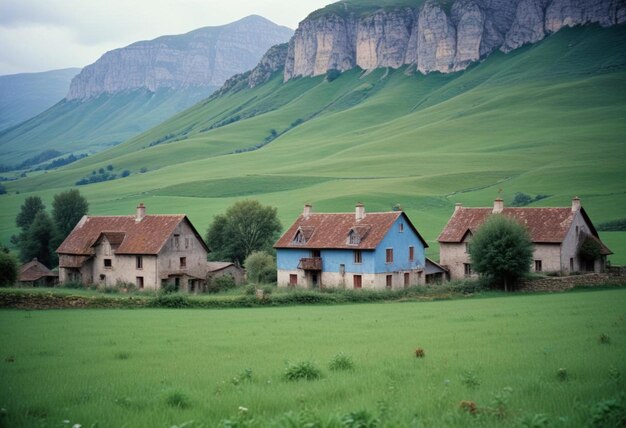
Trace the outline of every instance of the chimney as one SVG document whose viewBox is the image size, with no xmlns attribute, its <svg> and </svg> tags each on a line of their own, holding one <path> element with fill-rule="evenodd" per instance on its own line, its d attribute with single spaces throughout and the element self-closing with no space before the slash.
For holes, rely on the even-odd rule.
<svg viewBox="0 0 626 428">
<path fill-rule="evenodd" d="M 462 203 L 456 203 L 455 206 L 455 212 L 457 212 L 461 207 L 462 209 Z"/>
<path fill-rule="evenodd" d="M 572 212 L 576 212 L 580 210 L 581 206 L 581 202 L 579 197 L 577 196 L 575 196 L 572 200 Z"/>
<path fill-rule="evenodd" d="M 356 220 L 359 221 L 364 219 L 366 215 L 365 212 L 365 208 L 363 204 L 359 202 L 356 206 L 355 213 Z"/>
<path fill-rule="evenodd" d="M 494 201 L 493 214 L 497 214 L 502 212 L 504 208 L 504 202 L 502 198 L 498 198 Z"/>
<path fill-rule="evenodd" d="M 137 207 L 136 213 L 136 217 L 135 221 L 138 222 L 142 221 L 146 214 L 146 209 L 142 201 Z"/>
<path fill-rule="evenodd" d="M 304 206 L 303 215 L 305 219 L 308 219 L 311 215 L 313 211 L 313 208 L 311 204 L 305 204 Z"/>
</svg>

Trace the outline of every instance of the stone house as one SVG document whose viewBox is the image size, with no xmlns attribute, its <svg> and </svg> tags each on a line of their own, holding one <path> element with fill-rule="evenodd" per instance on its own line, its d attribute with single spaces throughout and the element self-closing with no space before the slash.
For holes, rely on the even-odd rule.
<svg viewBox="0 0 626 428">
<path fill-rule="evenodd" d="M 604 272 L 606 264 L 606 256 L 612 253 L 601 241 L 597 232 L 589 217 L 581 206 L 580 199 L 576 196 L 572 201 L 571 207 L 561 208 L 505 208 L 501 198 L 495 200 L 493 208 L 467 208 L 457 203 L 454 213 L 438 238 L 440 246 L 440 264 L 449 270 L 451 280 L 475 276 L 471 268 L 469 253 L 469 245 L 473 235 L 489 216 L 497 213 L 514 219 L 527 228 L 534 245 L 532 272 L 556 272 L 568 274 L 574 272 Z M 582 257 L 579 250 L 587 240 L 595 242 L 600 249 L 600 255 L 592 260 Z"/>
<path fill-rule="evenodd" d="M 424 251 L 428 246 L 404 212 L 366 213 L 363 204 L 358 204 L 354 213 L 313 213 L 311 205 L 305 205 L 303 213 L 283 235 L 274 246 L 277 252 L 277 286 L 310 288 L 327 287 L 338 287 L 352 289 L 395 289 L 426 283 L 425 272 L 426 259 Z"/>
<path fill-rule="evenodd" d="M 208 271 L 206 259 L 209 250 L 198 232 L 185 215 L 146 215 L 145 205 L 139 204 L 135 216 L 84 216 L 56 251 L 59 256 L 59 279 L 61 283 L 75 282 L 111 286 L 121 283 L 133 283 L 140 289 L 156 290 L 167 285 L 172 285 L 181 290 L 193 292 L 203 289 Z"/>
<path fill-rule="evenodd" d="M 53 272 L 35 258 L 19 267 L 18 281 L 21 286 L 48 287 L 54 286 L 58 281 L 59 276 L 57 272 Z"/>
<path fill-rule="evenodd" d="M 235 282 L 235 284 L 239 285 L 244 283 L 246 279 L 246 275 L 245 270 L 241 267 L 231 262 L 207 262 L 208 271 L 206 279 L 207 277 L 207 283 L 217 278 L 224 276 L 232 276 Z"/>
</svg>

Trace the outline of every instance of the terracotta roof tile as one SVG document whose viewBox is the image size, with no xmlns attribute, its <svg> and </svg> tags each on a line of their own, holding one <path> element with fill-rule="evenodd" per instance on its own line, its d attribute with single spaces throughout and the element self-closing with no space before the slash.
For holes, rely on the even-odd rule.
<svg viewBox="0 0 626 428">
<path fill-rule="evenodd" d="M 527 228 L 534 243 L 562 243 L 574 219 L 575 213 L 569 208 L 504 208 L 502 214 L 516 220 Z M 461 208 L 457 209 L 438 238 L 438 242 L 461 242 L 468 230 L 474 233 L 492 213 L 492 208 Z M 588 219 L 583 210 L 584 219 Z M 593 232 L 597 234 L 590 223 Z"/>
<path fill-rule="evenodd" d="M 19 272 L 18 280 L 22 282 L 27 282 L 36 281 L 44 277 L 50 276 L 53 277 L 58 276 L 58 274 L 52 271 L 40 262 L 35 259 L 21 266 Z"/>
<path fill-rule="evenodd" d="M 313 213 L 306 217 L 302 214 L 276 243 L 273 248 L 335 249 L 362 249 L 371 250 L 375 249 L 398 218 L 404 216 L 408 225 L 412 228 L 426 248 L 426 243 L 403 212 L 374 213 L 367 213 L 364 219 L 357 221 L 354 213 Z M 348 236 L 351 230 L 356 230 L 359 234 L 365 233 L 358 245 L 348 243 Z M 308 238 L 305 243 L 299 244 L 292 242 L 298 230 L 304 231 L 304 236 Z"/>
<path fill-rule="evenodd" d="M 135 216 L 85 216 L 78 224 L 57 250 L 58 254 L 87 255 L 93 254 L 93 246 L 103 234 L 115 245 L 119 242 L 119 247 L 115 250 L 115 254 L 148 254 L 157 255 L 166 241 L 172 234 L 178 224 L 183 221 L 187 221 L 202 244 L 205 245 L 198 233 L 185 215 L 147 215 L 138 223 Z"/>
</svg>

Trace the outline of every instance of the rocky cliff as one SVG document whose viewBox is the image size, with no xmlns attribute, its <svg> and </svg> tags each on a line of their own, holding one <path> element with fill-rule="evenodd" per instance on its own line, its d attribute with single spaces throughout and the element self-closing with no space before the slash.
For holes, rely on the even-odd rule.
<svg viewBox="0 0 626 428">
<path fill-rule="evenodd" d="M 274 45 L 288 41 L 293 34 L 292 30 L 277 25 L 259 16 L 251 16 L 224 26 L 202 28 L 183 35 L 165 36 L 149 41 L 138 42 L 123 48 L 108 52 L 93 64 L 86 67 L 73 80 L 66 99 L 71 100 L 78 99 L 83 100 L 95 97 L 104 93 L 115 93 L 138 89 L 147 89 L 153 92 L 162 88 L 175 89 L 193 87 L 220 87 L 231 75 L 253 68 L 268 49 Z"/>
<path fill-rule="evenodd" d="M 529 43 L 534 43 L 564 27 L 593 23 L 608 27 L 626 22 L 626 0 L 416 0 L 408 7 L 411 2 L 403 1 L 401 7 L 388 6 L 366 10 L 356 2 L 343 0 L 313 13 L 300 24 L 289 44 L 285 66 L 284 79 L 288 80 L 294 77 L 322 75 L 331 69 L 346 70 L 358 66 L 366 70 L 381 67 L 397 68 L 404 65 L 414 65 L 422 74 L 436 71 L 446 73 L 461 70 L 497 49 L 507 52 Z"/>
</svg>

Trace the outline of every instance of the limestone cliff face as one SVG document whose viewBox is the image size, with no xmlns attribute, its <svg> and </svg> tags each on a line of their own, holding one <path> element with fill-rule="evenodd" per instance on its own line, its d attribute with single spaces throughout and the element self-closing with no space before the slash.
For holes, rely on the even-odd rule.
<svg viewBox="0 0 626 428">
<path fill-rule="evenodd" d="M 273 46 L 263 57 L 259 63 L 251 72 L 248 78 L 248 87 L 253 88 L 269 80 L 273 74 L 285 67 L 289 44 L 285 43 L 279 45 Z"/>
<path fill-rule="evenodd" d="M 437 71 L 445 73 L 461 70 L 497 49 L 508 52 L 529 43 L 534 43 L 564 27 L 593 23 L 609 26 L 626 22 L 626 0 L 455 0 L 450 7 L 444 7 L 440 0 L 427 0 L 422 3 L 416 0 L 416 7 L 381 8 L 368 11 L 350 9 L 350 3 L 341 2 L 316 12 L 302 22 L 290 42 L 286 56 L 284 80 L 299 76 L 314 76 L 323 74 L 332 68 L 344 71 L 357 66 L 367 69 L 413 65 L 422 73 Z"/>
<path fill-rule="evenodd" d="M 88 99 L 104 93 L 114 93 L 138 89 L 146 89 L 153 91 L 162 88 L 175 89 L 193 87 L 221 86 L 231 75 L 253 68 L 268 49 L 275 44 L 287 42 L 293 33 L 289 28 L 279 26 L 259 16 L 250 16 L 234 23 L 219 27 L 208 27 L 199 29 L 183 35 L 161 37 L 154 40 L 135 43 L 127 47 L 108 52 L 93 64 L 86 67 L 73 79 L 66 100 Z"/>
</svg>

